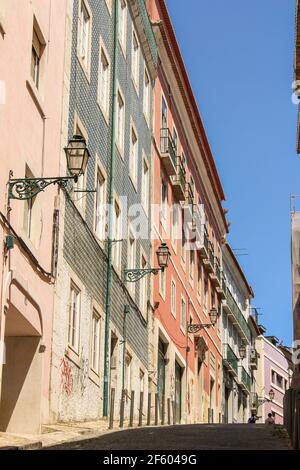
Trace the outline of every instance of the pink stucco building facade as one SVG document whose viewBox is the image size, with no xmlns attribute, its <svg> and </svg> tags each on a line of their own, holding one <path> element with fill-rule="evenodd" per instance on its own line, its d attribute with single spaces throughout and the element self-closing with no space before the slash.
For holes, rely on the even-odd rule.
<svg viewBox="0 0 300 470">
<path fill-rule="evenodd" d="M 7 181 L 11 170 L 14 178 L 60 176 L 60 163 L 65 143 L 61 136 L 62 121 L 66 15 L 67 0 L 56 1 L 46 0 L 1 0 L 0 5 L 0 83 L 1 170 L 0 175 L 0 233 L 1 255 L 0 284 L 1 290 L 0 332 L 1 348 L 0 383 L 0 430 L 18 433 L 39 433 L 42 423 L 49 421 L 49 392 L 53 305 L 54 273 L 56 260 L 56 240 L 57 236 L 56 215 L 58 186 L 50 186 L 30 200 L 8 199 Z M 13 236 L 13 248 L 8 243 L 7 236 Z"/>
<path fill-rule="evenodd" d="M 278 343 L 277 337 L 267 336 L 260 335 L 257 339 L 257 350 L 259 354 L 259 364 L 257 378 L 257 389 L 260 400 L 267 400 L 258 407 L 258 415 L 262 417 L 258 422 L 264 422 L 267 417 L 268 413 L 272 413 L 276 424 L 283 424 L 284 415 L 283 408 L 283 400 L 285 392 L 290 386 L 291 377 L 292 373 L 291 366 L 289 362 Z M 269 392 L 272 388 L 275 394 L 273 401 L 268 401 L 269 397 Z"/>
</svg>

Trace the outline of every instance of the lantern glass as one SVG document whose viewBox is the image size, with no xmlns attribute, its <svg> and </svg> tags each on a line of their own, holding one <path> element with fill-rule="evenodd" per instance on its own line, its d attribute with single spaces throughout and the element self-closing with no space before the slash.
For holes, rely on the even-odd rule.
<svg viewBox="0 0 300 470">
<path fill-rule="evenodd" d="M 209 313 L 210 320 L 212 325 L 215 325 L 217 321 L 218 313 L 217 309 L 214 307 L 212 307 Z"/>
<path fill-rule="evenodd" d="M 246 356 L 246 347 L 244 343 L 242 343 L 239 348 L 239 354 L 241 359 L 244 359 Z"/>
<path fill-rule="evenodd" d="M 68 145 L 65 149 L 68 169 L 72 176 L 77 176 L 77 177 L 81 175 L 85 172 L 89 157 L 89 153 L 86 146 L 86 142 L 84 138 L 80 135 L 74 135 L 72 139 L 70 139 Z"/>
<path fill-rule="evenodd" d="M 159 267 L 162 269 L 166 268 L 168 265 L 170 254 L 168 247 L 166 243 L 162 243 L 158 249 L 157 252 L 157 258 Z"/>
<path fill-rule="evenodd" d="M 269 397 L 271 401 L 274 399 L 275 395 L 275 393 L 273 389 L 270 389 L 269 393 Z"/>
</svg>

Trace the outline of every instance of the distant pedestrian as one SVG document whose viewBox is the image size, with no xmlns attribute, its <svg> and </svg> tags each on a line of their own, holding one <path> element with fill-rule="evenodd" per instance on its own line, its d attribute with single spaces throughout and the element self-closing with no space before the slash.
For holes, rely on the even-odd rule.
<svg viewBox="0 0 300 470">
<path fill-rule="evenodd" d="M 275 420 L 272 414 L 273 413 L 268 413 L 268 417 L 265 421 L 265 424 L 271 424 L 271 425 L 275 424 Z"/>
<path fill-rule="evenodd" d="M 255 424 L 258 418 L 255 414 L 256 413 L 252 413 L 251 417 L 248 419 L 248 423 L 251 424 Z"/>
</svg>

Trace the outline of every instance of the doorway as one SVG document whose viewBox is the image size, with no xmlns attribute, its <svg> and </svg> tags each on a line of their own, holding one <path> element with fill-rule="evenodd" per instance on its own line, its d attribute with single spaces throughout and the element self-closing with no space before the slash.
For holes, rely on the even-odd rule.
<svg viewBox="0 0 300 470">
<path fill-rule="evenodd" d="M 182 414 L 182 374 L 183 370 L 176 360 L 175 363 L 175 419 L 176 423 L 180 423 L 181 422 Z"/>
<path fill-rule="evenodd" d="M 158 366 L 157 371 L 158 369 L 157 380 L 157 388 L 159 407 L 160 416 L 162 416 L 162 412 L 163 404 L 165 400 L 165 374 L 166 376 L 165 355 L 166 347 L 164 343 L 163 343 L 161 339 L 159 339 L 158 348 Z"/>
</svg>

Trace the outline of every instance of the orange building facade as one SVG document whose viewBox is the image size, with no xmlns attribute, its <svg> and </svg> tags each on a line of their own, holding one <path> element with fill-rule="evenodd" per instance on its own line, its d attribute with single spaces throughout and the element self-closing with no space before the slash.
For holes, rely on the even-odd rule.
<svg viewBox="0 0 300 470">
<path fill-rule="evenodd" d="M 221 302 L 224 297 L 222 274 L 221 246 L 227 232 L 227 225 L 221 203 L 224 197 L 222 188 L 172 26 L 164 2 L 151 0 L 147 4 L 158 46 L 158 74 L 155 87 L 153 153 L 153 245 L 154 253 L 161 242 L 167 242 L 171 254 L 169 267 L 153 279 L 153 292 L 154 319 L 150 335 L 150 380 L 152 391 L 157 393 L 160 414 L 163 420 L 168 406 L 172 407 L 174 419 L 176 423 L 221 422 L 222 360 L 221 335 L 219 317 L 215 326 L 203 328 L 197 333 L 188 333 L 188 324 L 209 324 L 211 308 L 221 312 Z"/>
</svg>

